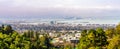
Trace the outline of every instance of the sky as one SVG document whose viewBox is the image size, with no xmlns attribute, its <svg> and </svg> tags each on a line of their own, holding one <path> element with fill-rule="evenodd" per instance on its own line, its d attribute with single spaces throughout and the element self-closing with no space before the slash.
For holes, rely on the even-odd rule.
<svg viewBox="0 0 120 49">
<path fill-rule="evenodd" d="M 11 16 L 14 17 L 29 17 L 31 16 L 44 17 L 42 16 L 47 17 L 53 17 L 60 16 L 64 17 L 69 16 L 84 17 L 94 17 L 92 16 L 101 17 L 120 17 L 120 0 L 0 0 L 0 17 L 8 16 L 11 17 Z"/>
</svg>

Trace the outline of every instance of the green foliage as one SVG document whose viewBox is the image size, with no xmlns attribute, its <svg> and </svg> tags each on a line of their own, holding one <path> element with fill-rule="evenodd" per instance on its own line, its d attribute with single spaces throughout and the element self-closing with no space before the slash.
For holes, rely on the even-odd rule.
<svg viewBox="0 0 120 49">
<path fill-rule="evenodd" d="M 82 31 L 81 35 L 80 42 L 77 46 L 77 49 L 120 49 L 120 24 L 115 27 L 117 28 L 109 28 L 105 30 L 101 29 L 103 28 L 98 28 L 95 30 L 93 29 L 89 30 L 85 31 L 87 30 Z M 86 33 L 85 34 L 85 32 L 86 32 Z"/>
<path fill-rule="evenodd" d="M 87 30 L 83 30 L 81 34 L 80 43 L 78 43 L 77 48 L 78 49 L 87 49 L 89 45 L 88 38 L 86 37 L 89 37 L 85 35 L 87 35 Z"/>
<path fill-rule="evenodd" d="M 9 34 L 13 32 L 12 27 L 9 25 L 8 25 L 4 27 L 4 32 L 3 33 L 5 34 Z"/>
<path fill-rule="evenodd" d="M 105 30 L 105 35 L 106 33 L 107 38 L 112 39 L 114 35 L 115 36 L 116 35 L 115 30 L 114 28 L 109 28 Z"/>
<path fill-rule="evenodd" d="M 39 37 L 40 34 L 36 33 L 32 32 L 34 31 L 29 31 L 23 34 L 18 34 L 16 31 L 15 32 L 10 25 L 6 26 L 2 28 L 0 28 L 1 32 L 0 30 L 0 49 L 46 49 L 53 48 L 49 46 L 52 44 L 48 43 L 51 41 L 49 41 L 49 37 L 46 35 L 42 36 L 44 37 Z"/>
<path fill-rule="evenodd" d="M 109 49 L 120 49 L 120 36 L 114 36 L 116 37 L 112 37 L 114 38 L 112 39 L 107 47 Z"/>
<path fill-rule="evenodd" d="M 120 34 L 120 24 L 118 25 L 117 25 L 115 29 L 116 29 L 116 33 L 119 34 Z"/>
<path fill-rule="evenodd" d="M 77 47 L 79 49 L 96 49 L 97 48 L 98 49 L 99 46 L 101 48 L 107 45 L 107 39 L 104 31 L 102 30 L 104 29 L 98 28 L 96 30 L 92 29 L 87 31 L 82 31 L 87 33 L 86 35 L 84 32 L 85 35 L 80 38 L 80 42 Z M 84 33 L 82 33 L 82 34 L 83 34 Z"/>
</svg>

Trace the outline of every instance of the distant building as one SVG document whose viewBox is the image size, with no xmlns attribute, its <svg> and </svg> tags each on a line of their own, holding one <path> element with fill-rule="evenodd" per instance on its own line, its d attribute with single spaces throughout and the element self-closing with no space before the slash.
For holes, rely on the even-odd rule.
<svg viewBox="0 0 120 49">
<path fill-rule="evenodd" d="M 56 24 L 56 21 L 50 21 L 50 24 Z"/>
</svg>

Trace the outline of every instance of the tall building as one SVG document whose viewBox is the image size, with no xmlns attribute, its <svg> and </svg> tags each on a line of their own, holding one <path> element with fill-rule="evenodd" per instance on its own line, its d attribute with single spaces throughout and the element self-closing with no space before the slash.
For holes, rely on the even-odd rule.
<svg viewBox="0 0 120 49">
<path fill-rule="evenodd" d="M 50 21 L 50 24 L 56 24 L 56 21 Z"/>
</svg>

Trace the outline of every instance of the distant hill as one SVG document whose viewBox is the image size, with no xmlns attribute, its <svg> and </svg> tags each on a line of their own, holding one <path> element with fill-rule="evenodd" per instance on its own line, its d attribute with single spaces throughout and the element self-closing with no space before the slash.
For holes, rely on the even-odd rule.
<svg viewBox="0 0 120 49">
<path fill-rule="evenodd" d="M 61 19 L 72 20 L 85 19 L 102 19 L 100 20 L 105 19 L 103 20 L 107 19 L 105 20 L 112 20 L 110 19 L 115 20 L 120 19 L 120 16 L 96 16 L 90 17 L 86 17 L 78 16 L 80 17 L 76 16 L 42 16 L 44 17 L 40 16 L 0 16 L 0 21 L 11 20 L 36 20 L 49 19 Z"/>
</svg>

